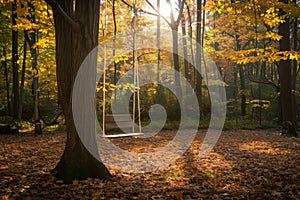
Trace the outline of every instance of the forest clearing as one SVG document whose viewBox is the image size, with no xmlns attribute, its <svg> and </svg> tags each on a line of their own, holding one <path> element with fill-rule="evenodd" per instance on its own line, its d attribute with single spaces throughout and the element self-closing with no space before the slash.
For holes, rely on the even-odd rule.
<svg viewBox="0 0 300 200">
<path fill-rule="evenodd" d="M 0 196 L 2 200 L 18 199 L 180 199 L 300 199 L 300 49 L 300 0 L 292 0 L 84 0 L 0 0 Z"/>
</svg>

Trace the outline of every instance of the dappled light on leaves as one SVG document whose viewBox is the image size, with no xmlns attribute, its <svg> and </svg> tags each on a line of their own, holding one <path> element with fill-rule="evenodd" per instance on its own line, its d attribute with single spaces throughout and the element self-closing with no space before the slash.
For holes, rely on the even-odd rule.
<svg viewBox="0 0 300 200">
<path fill-rule="evenodd" d="M 290 152 L 283 148 L 282 150 L 280 147 L 282 145 L 275 145 L 269 142 L 253 141 L 253 142 L 245 144 L 243 144 L 240 146 L 240 150 L 253 151 L 251 152 L 266 154 L 272 154 L 276 155 L 278 154 L 282 154 L 286 155 L 290 153 Z"/>
</svg>

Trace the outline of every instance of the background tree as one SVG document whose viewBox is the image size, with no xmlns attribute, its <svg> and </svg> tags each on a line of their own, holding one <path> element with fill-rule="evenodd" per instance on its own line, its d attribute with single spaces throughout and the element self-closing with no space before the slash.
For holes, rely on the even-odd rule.
<svg viewBox="0 0 300 200">
<path fill-rule="evenodd" d="M 12 29 L 12 58 L 13 78 L 13 117 L 18 120 L 19 114 L 19 71 L 18 58 L 19 60 L 18 51 L 18 30 L 16 29 Z M 15 0 L 12 3 L 12 24 L 13 26 L 16 25 L 17 13 L 17 1 Z"/>
<path fill-rule="evenodd" d="M 292 71 L 291 60 L 287 59 L 281 59 L 279 63 L 280 86 L 280 100 L 282 115 L 282 122 L 287 122 L 287 121 L 291 123 L 291 126 L 294 126 L 294 114 L 293 116 L 294 105 L 292 99 Z M 279 34 L 283 37 L 282 38 L 279 43 L 279 47 L 280 51 L 290 51 L 291 49 L 290 34 L 290 26 L 289 19 L 285 19 L 285 21 L 279 25 L 278 30 Z M 283 10 L 280 10 L 281 17 L 282 16 L 286 14 Z M 288 4 L 288 0 L 282 0 L 283 3 Z"/>
</svg>

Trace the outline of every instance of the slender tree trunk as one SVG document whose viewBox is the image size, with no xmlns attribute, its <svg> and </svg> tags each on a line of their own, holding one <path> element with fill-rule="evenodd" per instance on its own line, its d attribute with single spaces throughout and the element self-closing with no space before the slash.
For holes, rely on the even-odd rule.
<svg viewBox="0 0 300 200">
<path fill-rule="evenodd" d="M 156 44 L 158 52 L 157 53 L 157 82 L 161 81 L 160 80 L 160 58 L 161 54 L 160 47 L 160 36 L 161 32 L 160 34 L 161 21 L 160 16 L 157 16 L 157 25 L 156 40 Z M 160 12 L 160 0 L 157 0 L 157 11 Z"/>
<path fill-rule="evenodd" d="M 262 65 L 261 63 L 260 73 L 259 77 L 261 78 L 259 78 L 258 91 L 259 107 L 259 125 L 262 126 L 262 106 L 261 102 L 262 98 L 262 83 L 264 79 L 264 75 L 265 63 L 263 63 Z"/>
<path fill-rule="evenodd" d="M 182 92 L 180 80 L 180 67 L 178 51 L 178 25 L 174 25 L 173 27 L 172 25 L 172 32 L 173 50 L 173 55 L 174 69 L 179 73 L 175 73 L 175 80 L 176 94 L 179 101 L 182 99 Z"/>
<path fill-rule="evenodd" d="M 245 85 L 245 78 L 243 65 L 237 65 L 238 71 L 239 71 L 240 83 L 240 87 L 241 103 L 241 116 L 246 116 L 246 101 L 245 88 L 246 90 Z M 236 49 L 237 51 L 241 50 L 240 39 L 239 41 L 239 36 L 236 36 Z"/>
<path fill-rule="evenodd" d="M 114 29 L 114 42 L 115 44 L 117 33 L 117 24 L 115 10 L 115 1 L 117 0 L 113 0 L 112 11 L 113 15 Z M 118 77 L 117 78 L 118 74 L 118 66 L 116 62 L 114 60 L 114 85 L 118 84 L 117 83 Z M 115 102 L 117 97 L 116 96 L 117 92 L 118 91 L 114 90 L 114 100 Z M 113 58 L 115 55 L 116 54 L 115 49 L 113 49 Z M 106 26 L 106 21 L 105 23 L 105 28 Z"/>
<path fill-rule="evenodd" d="M 245 88 L 246 90 L 245 83 L 244 66 L 242 65 L 240 65 L 239 68 L 240 83 L 241 97 L 241 116 L 246 116 L 247 112 L 246 114 L 246 99 Z"/>
<path fill-rule="evenodd" d="M 19 71 L 18 60 L 18 31 L 13 29 L 12 32 L 12 58 L 13 78 L 13 115 L 14 119 L 18 119 L 19 111 L 19 74 L 18 69 Z M 16 15 L 17 4 L 16 0 L 14 0 L 12 3 L 12 24 L 13 26 L 17 24 L 16 23 L 17 13 Z"/>
<path fill-rule="evenodd" d="M 292 125 L 294 125 L 293 112 L 292 89 L 292 77 L 291 62 L 288 58 L 287 60 L 281 60 L 279 63 L 280 85 L 280 98 L 282 114 L 282 122 L 284 122 L 288 121 L 292 123 Z M 280 24 L 278 29 L 279 33 L 282 37 L 282 38 L 279 43 L 280 52 L 281 51 L 288 51 L 291 49 L 290 46 L 290 24 L 288 19 L 286 19 L 285 22 Z M 283 0 L 280 2 L 283 2 L 287 4 L 288 2 L 287 0 Z M 285 14 L 281 9 L 281 15 Z"/>
<path fill-rule="evenodd" d="M 56 51 L 57 73 L 57 77 L 59 97 L 60 101 L 66 121 L 67 133 L 67 143 L 63 154 L 58 164 L 53 171 L 58 178 L 70 183 L 75 179 L 79 180 L 89 178 L 111 179 L 111 175 L 104 165 L 100 160 L 99 155 L 92 155 L 83 144 L 79 137 L 74 123 L 72 109 L 72 90 L 77 72 L 83 60 L 94 47 L 98 45 L 99 11 L 100 1 L 96 0 L 84 1 L 86 0 L 76 0 L 75 8 L 75 12 L 73 12 L 73 0 L 59 0 L 55 1 L 51 0 L 45 0 L 54 8 L 54 14 L 56 37 Z M 87 130 L 86 134 L 90 136 L 91 142 L 96 143 L 93 130 Z M 63 10 L 58 9 L 56 2 L 57 2 Z M 69 17 L 76 19 L 70 22 Z M 81 111 L 85 113 L 90 111 Z M 96 144 L 90 144 L 94 146 Z"/>
<path fill-rule="evenodd" d="M 160 72 L 161 56 L 161 52 L 160 48 L 161 48 L 160 42 L 161 32 L 161 17 L 159 16 L 157 16 L 156 26 L 157 26 L 156 38 L 157 56 L 157 83 L 161 82 L 160 81 Z M 158 103 L 162 103 L 163 100 L 165 100 L 163 88 L 158 84 L 156 89 L 157 93 L 155 102 L 156 101 Z M 160 14 L 161 8 L 161 1 L 159 0 L 157 0 L 157 10 Z"/>
<path fill-rule="evenodd" d="M 183 45 L 184 62 L 184 66 L 185 76 L 188 81 L 190 81 L 190 74 L 189 67 L 188 56 L 187 43 L 186 24 L 186 20 L 185 15 L 183 12 L 181 23 L 182 33 L 183 39 L 182 37 Z"/>
<path fill-rule="evenodd" d="M 182 13 L 185 2 L 185 0 L 181 1 L 178 1 L 179 4 L 181 4 L 179 9 L 180 9 L 177 20 L 174 19 L 173 9 L 172 11 L 171 9 L 170 17 L 171 21 L 169 24 L 170 28 L 172 29 L 172 33 L 173 53 L 173 57 L 174 69 L 179 73 L 175 73 L 175 80 L 176 94 L 179 101 L 183 100 L 182 99 L 182 91 L 180 79 L 180 67 L 178 51 L 178 30 L 180 23 L 180 21 L 182 17 Z M 171 4 L 170 0 L 165 1 L 172 7 Z"/>
<path fill-rule="evenodd" d="M 180 79 L 180 67 L 178 51 L 178 26 L 173 26 L 172 29 L 172 33 L 173 53 L 172 51 L 173 58 L 173 62 L 175 71 L 179 72 L 178 73 L 174 73 L 175 78 L 175 82 L 176 94 L 179 102 L 182 98 L 182 93 Z"/>
<path fill-rule="evenodd" d="M 203 61 L 203 66 L 205 71 L 206 83 L 207 85 L 208 83 L 208 71 L 206 67 L 205 57 L 204 52 L 204 42 L 205 36 L 204 38 L 205 30 L 205 18 L 206 20 L 205 15 L 206 17 L 205 12 L 205 11 L 203 8 L 202 11 L 202 19 L 201 30 L 202 28 L 201 33 L 201 46 L 202 56 L 201 54 Z M 202 8 L 206 5 L 206 0 L 203 0 L 203 3 Z"/>
<path fill-rule="evenodd" d="M 188 34 L 190 49 L 191 59 L 191 63 L 189 63 L 189 69 L 193 69 L 193 73 L 191 70 L 190 75 L 190 81 L 193 85 L 193 87 L 195 87 L 194 83 L 196 82 L 195 79 L 196 70 L 194 66 L 195 64 L 194 52 L 193 47 L 193 37 L 192 20 L 191 12 L 189 6 L 190 5 L 185 6 L 187 7 L 188 21 Z"/>
<path fill-rule="evenodd" d="M 21 119 L 22 117 L 23 105 L 24 91 L 25 75 L 26 66 L 27 50 L 27 38 L 26 40 L 27 31 L 24 31 L 24 38 L 23 55 L 23 59 L 21 75 L 20 92 L 20 96 L 19 111 L 18 118 Z"/>
<path fill-rule="evenodd" d="M 35 48 L 33 48 L 33 46 L 36 42 L 36 36 L 37 31 L 35 29 L 34 32 L 31 33 L 31 40 L 33 44 L 32 43 L 31 49 L 33 61 L 32 63 L 33 77 L 33 85 L 34 111 L 34 115 L 33 115 L 35 127 L 35 134 L 42 134 L 42 130 L 41 125 L 39 113 L 39 101 L 38 80 L 38 76 L 37 57 L 37 49 Z"/>
<path fill-rule="evenodd" d="M 4 59 L 3 64 L 4 68 L 4 72 L 6 87 L 6 91 L 7 107 L 7 115 L 10 116 L 11 116 L 10 98 L 10 87 L 8 74 L 9 74 L 7 65 L 7 61 L 6 52 L 5 48 L 3 48 L 3 53 Z"/>
<path fill-rule="evenodd" d="M 295 19 L 293 23 L 293 50 L 297 52 L 298 50 L 298 20 Z M 292 91 L 297 91 L 296 85 L 297 81 L 297 68 L 298 62 L 297 60 L 293 60 L 292 69 Z M 292 96 L 293 106 L 295 109 L 293 109 L 293 121 L 297 122 L 297 114 L 299 110 L 299 109 L 297 106 L 297 102 L 296 93 L 294 92 L 292 92 Z M 294 4 L 297 5 L 297 4 L 296 0 L 294 0 Z M 296 122 L 295 125 L 296 126 L 297 126 Z"/>
<path fill-rule="evenodd" d="M 196 50 L 196 57 L 195 55 L 196 62 L 196 66 L 199 71 L 202 71 L 202 65 L 201 60 L 202 56 L 201 45 L 202 44 L 201 39 L 201 33 L 202 27 L 201 29 L 202 17 L 202 0 L 197 0 L 197 15 L 196 36 L 196 43 L 197 41 Z M 200 73 L 196 73 L 196 93 L 199 105 L 199 110 L 201 110 L 202 100 L 202 77 Z"/>
<path fill-rule="evenodd" d="M 33 97 L 33 101 L 34 105 L 33 110 L 33 119 L 35 127 L 35 134 L 42 134 L 42 130 L 41 125 L 39 113 L 39 100 L 38 81 L 38 77 L 37 54 L 37 47 L 34 47 L 37 41 L 37 30 L 35 29 L 30 32 L 30 39 L 29 37 L 30 45 L 30 49 L 32 60 L 33 81 L 32 83 Z M 33 13 L 31 17 L 30 15 L 30 19 L 32 23 L 36 23 L 34 14 Z M 30 9 L 31 7 L 31 12 L 34 13 L 35 11 L 34 5 L 30 3 L 29 4 Z"/>
</svg>

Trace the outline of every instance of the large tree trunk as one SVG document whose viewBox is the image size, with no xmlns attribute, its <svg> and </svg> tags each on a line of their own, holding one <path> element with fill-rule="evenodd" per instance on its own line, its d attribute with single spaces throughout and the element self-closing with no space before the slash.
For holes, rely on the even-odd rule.
<svg viewBox="0 0 300 200">
<path fill-rule="evenodd" d="M 282 122 L 284 122 L 288 121 L 292 123 L 292 125 L 294 125 L 293 112 L 292 89 L 292 79 L 291 66 L 291 62 L 288 58 L 287 60 L 281 60 L 279 64 L 280 84 L 280 99 L 282 114 Z M 290 24 L 287 18 L 285 22 L 280 24 L 279 27 L 279 33 L 282 37 L 279 44 L 280 46 L 280 51 L 288 51 L 291 49 L 290 46 Z M 289 2 L 286 0 L 282 0 L 282 2 L 287 3 Z M 282 15 L 286 14 L 282 11 Z"/>
<path fill-rule="evenodd" d="M 61 0 L 57 1 L 63 10 L 59 10 L 54 1 L 50 0 L 45 0 L 54 8 L 54 15 L 56 35 L 56 48 L 57 70 L 57 75 L 59 98 L 66 121 L 67 133 L 67 141 L 65 149 L 60 161 L 54 170 L 53 170 L 57 177 L 67 182 L 71 182 L 75 179 L 79 180 L 89 178 L 111 179 L 111 175 L 104 165 L 88 151 L 81 141 L 79 137 L 74 123 L 72 111 L 72 89 L 77 72 L 83 60 L 88 54 L 98 43 L 99 1 L 95 0 L 86 1 L 82 0 L 77 0 L 75 6 L 75 12 L 73 12 L 73 0 Z M 64 14 L 74 18 L 74 22 L 76 21 L 80 28 L 75 30 L 70 24 L 64 23 L 67 21 Z M 91 133 L 85 133 L 91 135 Z"/>
</svg>

